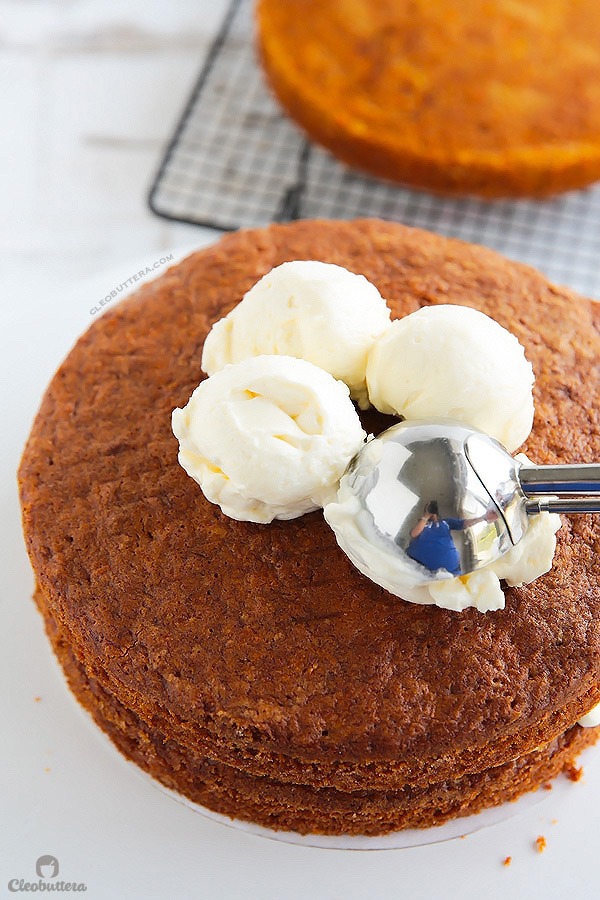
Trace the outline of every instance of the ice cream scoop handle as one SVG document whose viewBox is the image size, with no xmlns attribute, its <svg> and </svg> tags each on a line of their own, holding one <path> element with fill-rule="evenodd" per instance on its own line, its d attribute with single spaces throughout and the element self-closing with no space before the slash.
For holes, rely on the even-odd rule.
<svg viewBox="0 0 600 900">
<path fill-rule="evenodd" d="M 524 465 L 519 468 L 518 476 L 522 489 L 527 496 L 534 496 L 540 494 L 568 495 L 581 494 L 590 494 L 600 496 L 600 464 L 575 464 L 539 466 Z"/>
<path fill-rule="evenodd" d="M 527 500 L 525 504 L 525 508 L 528 515 L 534 515 L 544 511 L 548 512 L 565 513 L 600 513 L 600 495 L 593 497 L 562 498 L 541 496 Z"/>
</svg>

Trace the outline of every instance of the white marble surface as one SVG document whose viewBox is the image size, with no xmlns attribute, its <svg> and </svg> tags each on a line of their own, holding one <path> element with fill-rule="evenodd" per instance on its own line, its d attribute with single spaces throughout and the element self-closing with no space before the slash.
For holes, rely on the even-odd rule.
<svg viewBox="0 0 600 900">
<path fill-rule="evenodd" d="M 115 0 L 33 0 L 26 2 L 1 0 L 0 9 L 0 118 L 3 125 L 0 146 L 0 191 L 3 213 L 0 228 L 0 267 L 3 289 L 16 300 L 39 288 L 58 294 L 84 276 L 136 257 L 193 241 L 199 229 L 161 221 L 148 212 L 145 196 L 165 142 L 172 129 L 224 7 L 223 1 L 194 3 L 184 0 L 120 3 Z"/>
<path fill-rule="evenodd" d="M 144 199 L 163 144 L 178 116 L 223 8 L 223 2 L 176 0 L 118 2 L 111 0 L 0 0 L 0 203 L 0 271 L 3 422 L 0 532 L 3 560 L 0 677 L 4 725 L 0 733 L 2 800 L 0 815 L 0 894 L 8 896 L 7 883 L 11 877 L 34 878 L 35 859 L 46 852 L 60 858 L 62 878 L 86 882 L 90 898 L 206 898 L 210 900 L 350 900 L 410 898 L 534 898 L 595 897 L 598 845 L 600 765 L 586 762 L 584 781 L 574 786 L 564 781 L 536 807 L 490 829 L 444 844 L 383 853 L 339 852 L 279 844 L 229 829 L 199 816 L 150 787 L 90 728 L 58 678 L 37 613 L 29 599 L 33 581 L 21 537 L 14 471 L 46 381 L 70 344 L 91 320 L 89 310 L 99 295 L 137 270 L 139 261 L 154 262 L 172 249 L 211 239 L 203 229 L 163 222 L 149 213 Z M 549 845 L 542 855 L 534 847 L 537 835 L 545 834 Z M 510 868 L 501 864 L 508 854 L 514 859 Z"/>
</svg>

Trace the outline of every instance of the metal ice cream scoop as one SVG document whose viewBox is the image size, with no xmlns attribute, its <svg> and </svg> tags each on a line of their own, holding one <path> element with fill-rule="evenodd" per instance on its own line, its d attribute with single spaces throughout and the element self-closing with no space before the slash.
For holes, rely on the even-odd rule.
<svg viewBox="0 0 600 900">
<path fill-rule="evenodd" d="M 600 512 L 600 464 L 538 466 L 515 460 L 501 444 L 484 433 L 450 418 L 399 422 L 366 444 L 353 459 L 344 478 L 347 487 L 359 501 L 362 532 L 373 530 L 374 539 L 389 552 L 417 563 L 422 583 L 468 574 L 498 559 L 520 541 L 527 530 L 531 515 L 545 510 L 562 513 Z"/>
</svg>

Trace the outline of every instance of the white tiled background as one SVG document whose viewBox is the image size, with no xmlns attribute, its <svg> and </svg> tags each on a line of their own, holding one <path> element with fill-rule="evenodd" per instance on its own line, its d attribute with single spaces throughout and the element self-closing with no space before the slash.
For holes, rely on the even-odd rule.
<svg viewBox="0 0 600 900">
<path fill-rule="evenodd" d="M 40 285 L 57 293 L 94 271 L 194 240 L 199 229 L 163 222 L 149 213 L 144 198 L 162 150 L 198 70 L 208 42 L 221 17 L 225 4 L 219 0 L 192 2 L 188 0 L 34 0 L 0 0 L 0 201 L 3 213 L 0 228 L 0 266 L 10 295 L 24 297 Z"/>
<path fill-rule="evenodd" d="M 3 424 L 0 458 L 3 473 L 0 518 L 2 558 L 0 681 L 2 688 L 0 843 L 0 896 L 8 895 L 9 878 L 34 879 L 35 859 L 45 853 L 55 854 L 61 862 L 61 879 L 86 882 L 89 898 L 202 898 L 208 900 L 341 900 L 447 898 L 592 898 L 598 895 L 600 765 L 586 762 L 584 782 L 574 785 L 563 781 L 535 807 L 504 823 L 461 840 L 410 850 L 375 853 L 324 851 L 274 843 L 220 826 L 171 801 L 143 781 L 100 737 L 81 714 L 60 681 L 31 600 L 32 578 L 20 534 L 14 471 L 45 383 L 73 340 L 90 323 L 90 307 L 101 293 L 166 252 L 206 241 L 211 235 L 199 228 L 163 222 L 149 214 L 144 198 L 165 142 L 177 118 L 225 5 L 217 0 L 128 0 L 0 0 L 0 270 Z M 540 855 L 533 844 L 538 834 L 546 834 L 548 849 Z M 511 867 L 501 866 L 507 854 L 514 858 Z"/>
</svg>

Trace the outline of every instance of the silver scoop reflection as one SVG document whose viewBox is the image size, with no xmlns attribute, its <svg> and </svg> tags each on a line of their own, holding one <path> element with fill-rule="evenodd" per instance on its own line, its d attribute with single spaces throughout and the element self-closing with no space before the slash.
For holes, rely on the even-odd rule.
<svg viewBox="0 0 600 900">
<path fill-rule="evenodd" d="M 342 480 L 343 490 L 354 494 L 356 521 L 362 538 L 406 564 L 416 585 L 469 574 L 497 560 L 519 542 L 527 530 L 531 515 L 542 511 L 569 512 L 600 512 L 600 464 L 534 466 L 517 461 L 499 442 L 474 428 L 450 419 L 432 419 L 398 423 L 367 443 L 351 462 Z M 330 522 L 342 547 L 358 568 L 364 571 L 359 548 L 350 547 L 337 530 L 334 522 Z"/>
</svg>

